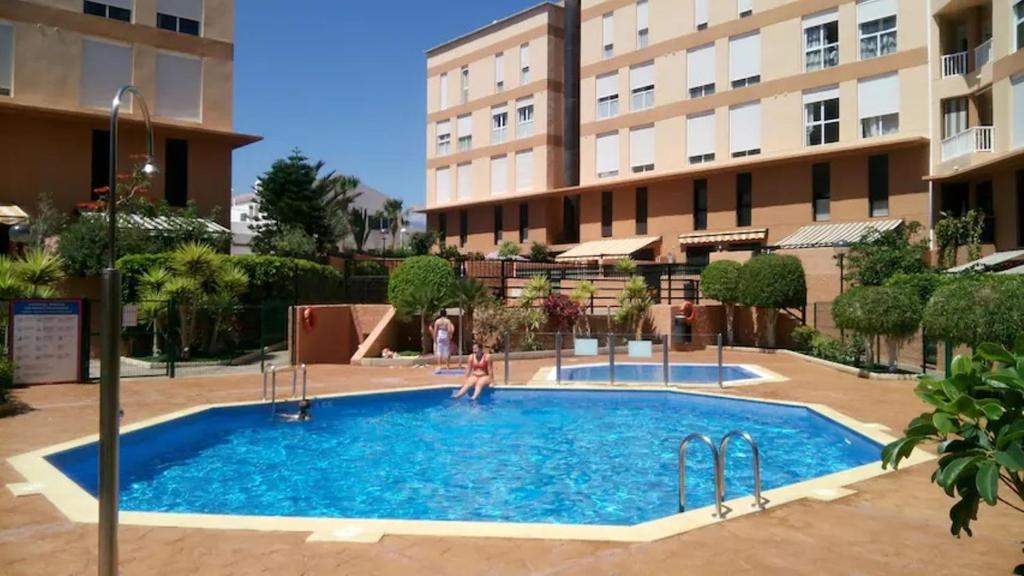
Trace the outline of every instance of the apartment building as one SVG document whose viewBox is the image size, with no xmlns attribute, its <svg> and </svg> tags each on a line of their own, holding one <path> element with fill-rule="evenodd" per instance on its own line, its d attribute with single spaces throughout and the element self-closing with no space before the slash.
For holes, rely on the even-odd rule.
<svg viewBox="0 0 1024 576">
<path fill-rule="evenodd" d="M 0 201 L 34 211 L 39 193 L 50 193 L 60 209 L 70 212 L 80 204 L 97 198 L 93 190 L 108 185 L 110 105 L 120 86 L 133 83 L 144 94 L 154 123 L 155 153 L 160 173 L 154 178 L 149 195 L 179 207 L 194 199 L 204 213 L 217 205 L 223 225 L 228 223 L 231 195 L 232 150 L 256 141 L 260 138 L 232 131 L 234 4 L 232 0 L 3 0 L 0 4 L 0 151 Z M 119 172 L 130 172 L 134 155 L 145 153 L 145 132 L 139 105 L 130 101 L 122 107 L 119 134 Z"/>
<path fill-rule="evenodd" d="M 543 4 L 428 51 L 428 132 L 427 209 L 430 226 L 463 250 L 489 252 L 502 240 L 545 242 L 568 258 L 636 257 L 698 264 L 764 247 L 798 251 L 801 256 L 834 271 L 833 250 L 871 228 L 887 228 L 914 220 L 929 228 L 943 212 L 960 213 L 976 206 L 987 213 L 987 251 L 1024 246 L 1024 164 L 1020 148 L 1024 138 L 1024 0 L 569 0 L 559 4 Z M 517 99 L 508 96 L 517 72 L 514 44 L 529 36 L 550 49 L 529 54 L 531 67 L 549 70 L 546 99 L 547 148 L 533 148 L 531 178 L 511 168 L 514 150 L 499 136 Z M 454 144 L 471 129 L 472 143 Z"/>
</svg>

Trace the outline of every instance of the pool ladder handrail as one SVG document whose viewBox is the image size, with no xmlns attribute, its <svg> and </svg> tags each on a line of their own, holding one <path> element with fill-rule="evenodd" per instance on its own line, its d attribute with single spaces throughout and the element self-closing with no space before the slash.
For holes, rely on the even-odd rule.
<svg viewBox="0 0 1024 576">
<path fill-rule="evenodd" d="M 264 372 L 262 379 L 263 389 L 262 396 L 263 400 L 267 400 L 267 381 L 269 375 L 271 393 L 269 399 L 271 402 L 271 415 L 276 414 L 276 377 L 279 370 L 275 365 L 270 364 Z M 307 364 L 301 363 L 297 366 L 290 366 L 279 371 L 292 371 L 292 383 L 291 398 L 295 398 L 297 389 L 297 384 L 298 374 L 301 370 L 302 378 L 302 399 L 306 400 L 307 380 Z"/>
<path fill-rule="evenodd" d="M 689 434 L 680 444 L 678 449 L 679 463 L 678 477 L 679 481 L 679 512 L 685 512 L 685 464 L 687 447 L 693 441 L 699 441 L 707 446 L 711 451 L 713 462 L 715 501 L 715 517 L 721 518 L 725 491 L 726 458 L 729 445 L 733 438 L 739 438 L 747 442 L 751 447 L 753 458 L 754 492 L 754 502 L 752 506 L 763 510 L 765 506 L 761 493 L 760 455 L 757 443 L 749 433 L 739 430 L 734 430 L 724 435 L 717 447 L 707 435 L 696 433 Z"/>
<path fill-rule="evenodd" d="M 752 455 L 752 464 L 754 484 L 754 502 L 751 507 L 759 508 L 763 510 L 765 506 L 761 490 L 761 478 L 760 455 L 758 444 L 748 432 L 740 430 L 733 430 L 728 433 L 721 439 L 719 447 L 720 461 L 719 459 L 720 471 L 719 476 L 722 483 L 722 497 L 725 498 L 725 484 L 727 456 L 727 450 L 731 440 L 734 438 L 738 438 L 748 443 L 751 449 Z"/>
</svg>

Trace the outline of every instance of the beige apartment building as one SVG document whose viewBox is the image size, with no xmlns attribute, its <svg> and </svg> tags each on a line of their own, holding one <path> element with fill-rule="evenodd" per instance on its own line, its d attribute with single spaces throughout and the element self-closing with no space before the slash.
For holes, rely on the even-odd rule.
<svg viewBox="0 0 1024 576">
<path fill-rule="evenodd" d="M 160 172 L 153 180 L 150 196 L 178 207 L 193 199 L 204 213 L 216 206 L 222 207 L 221 219 L 227 224 L 231 193 L 232 150 L 260 139 L 232 130 L 234 0 L 2 0 L 0 8 L 0 202 L 17 205 L 32 214 L 39 194 L 50 193 L 60 208 L 69 212 L 96 197 L 93 191 L 108 184 L 110 106 L 117 89 L 126 84 L 135 84 L 146 98 L 154 124 L 155 152 Z M 128 156 L 145 153 L 145 133 L 138 105 L 130 103 L 122 108 L 119 144 L 119 172 L 128 172 L 135 161 Z"/>
<path fill-rule="evenodd" d="M 568 0 L 537 6 L 427 51 L 427 207 L 430 226 L 464 251 L 490 252 L 502 240 L 545 243 L 570 259 L 613 257 L 626 253 L 648 260 L 702 264 L 717 258 L 741 258 L 762 247 L 800 254 L 809 268 L 835 274 L 834 249 L 873 228 L 887 228 L 915 220 L 928 230 L 943 212 L 961 213 L 976 206 L 987 213 L 986 251 L 1024 246 L 1024 5 L 1022 0 Z M 523 100 L 534 103 L 528 115 L 519 112 Z M 522 63 L 524 47 L 529 50 L 528 75 Z M 534 122 L 519 135 L 526 117 Z"/>
</svg>

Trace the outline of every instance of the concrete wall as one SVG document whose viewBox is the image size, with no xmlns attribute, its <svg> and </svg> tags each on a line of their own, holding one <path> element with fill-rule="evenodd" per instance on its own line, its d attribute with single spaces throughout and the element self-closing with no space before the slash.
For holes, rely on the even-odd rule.
<svg viewBox="0 0 1024 576">
<path fill-rule="evenodd" d="M 325 305 L 321 306 L 301 306 L 293 308 L 295 312 L 291 328 L 294 330 L 295 356 L 295 363 L 318 364 L 348 364 L 358 346 L 359 340 L 353 316 L 353 305 Z M 312 310 L 315 318 L 315 325 L 309 328 L 302 319 L 306 309 Z"/>
</svg>

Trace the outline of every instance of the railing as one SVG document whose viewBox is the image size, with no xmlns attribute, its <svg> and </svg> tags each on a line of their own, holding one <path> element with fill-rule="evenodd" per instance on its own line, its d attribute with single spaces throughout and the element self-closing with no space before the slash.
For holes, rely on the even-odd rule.
<svg viewBox="0 0 1024 576">
<path fill-rule="evenodd" d="M 942 78 L 953 76 L 966 74 L 968 70 L 968 52 L 965 51 L 942 56 Z"/>
<path fill-rule="evenodd" d="M 276 379 L 278 368 L 271 364 L 262 375 L 262 396 L 263 400 L 270 400 L 271 404 L 271 415 L 276 414 L 276 405 L 277 401 L 276 390 Z M 287 367 L 280 370 L 281 372 L 290 370 L 292 373 L 292 383 L 291 398 L 296 398 L 298 376 L 301 371 L 302 378 L 302 399 L 306 399 L 307 381 L 307 367 L 305 362 L 297 366 Z M 270 395 L 268 396 L 268 375 L 270 382 Z"/>
<path fill-rule="evenodd" d="M 979 69 L 989 62 L 991 60 L 992 44 L 992 39 L 990 38 L 975 48 L 974 52 L 975 54 L 975 68 Z"/>
<path fill-rule="evenodd" d="M 967 129 L 955 135 L 944 139 L 941 144 L 941 159 L 944 161 L 978 152 L 992 152 L 992 126 L 975 126 Z"/>
</svg>

